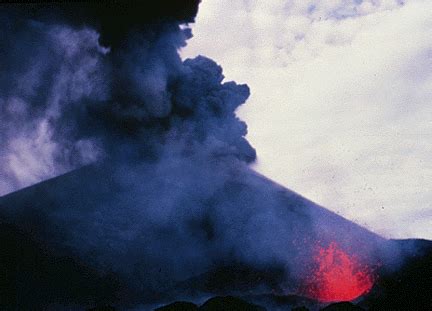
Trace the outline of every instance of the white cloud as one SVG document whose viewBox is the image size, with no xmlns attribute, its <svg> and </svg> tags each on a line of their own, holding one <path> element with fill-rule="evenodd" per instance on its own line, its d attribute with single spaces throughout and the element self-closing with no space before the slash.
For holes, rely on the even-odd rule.
<svg viewBox="0 0 432 311">
<path fill-rule="evenodd" d="M 185 57 L 200 54 L 208 55 L 222 64 L 228 79 L 249 83 L 253 96 L 239 113 L 249 124 L 249 139 L 257 149 L 259 158 L 256 169 L 288 187 L 325 206 L 378 232 L 390 237 L 417 237 L 432 238 L 432 207 L 432 72 L 432 3 L 428 1 L 408 1 L 402 5 L 400 1 L 273 1 L 207 0 L 202 2 L 197 22 L 194 28 L 195 37 L 183 52 Z"/>
</svg>

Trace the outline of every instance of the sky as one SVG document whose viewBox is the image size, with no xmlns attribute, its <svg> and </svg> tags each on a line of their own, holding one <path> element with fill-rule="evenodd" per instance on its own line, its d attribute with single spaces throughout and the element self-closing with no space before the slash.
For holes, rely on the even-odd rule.
<svg viewBox="0 0 432 311">
<path fill-rule="evenodd" d="M 258 160 L 253 168 L 268 177 L 339 214 L 389 238 L 432 238 L 432 70 L 432 2 L 419 0 L 400 1 L 392 0 L 336 0 L 316 1 L 294 0 L 203 0 L 196 22 L 192 27 L 194 36 L 181 52 L 183 59 L 201 54 L 211 57 L 223 66 L 226 79 L 249 84 L 252 92 L 250 99 L 238 112 L 249 128 L 248 139 L 257 150 Z"/>
</svg>

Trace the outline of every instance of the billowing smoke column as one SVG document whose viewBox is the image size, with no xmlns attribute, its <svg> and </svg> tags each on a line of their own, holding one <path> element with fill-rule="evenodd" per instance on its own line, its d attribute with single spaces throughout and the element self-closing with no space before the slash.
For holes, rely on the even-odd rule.
<svg viewBox="0 0 432 311">
<path fill-rule="evenodd" d="M 1 265 L 4 273 L 3 305 L 23 309 L 38 306 L 92 305 L 107 301 L 131 306 L 183 297 L 198 297 L 207 293 L 266 292 L 293 293 L 299 288 L 313 261 L 317 240 L 327 246 L 334 242 L 370 263 L 374 261 L 383 239 L 278 186 L 248 169 L 247 164 L 255 160 L 255 151 L 245 139 L 246 125 L 236 117 L 235 111 L 249 96 L 248 86 L 224 81 L 221 67 L 213 61 L 202 56 L 182 62 L 177 52 L 191 35 L 189 29 L 180 25 L 193 21 L 198 5 L 197 1 L 166 1 L 148 4 L 136 1 L 111 1 L 105 6 L 91 3 L 75 5 L 8 5 L 1 8 L 0 80 L 1 192 L 6 193 L 76 168 L 80 169 L 0 199 L 0 221 L 3 245 L 12 245 Z M 231 281 L 223 283 L 228 275 Z"/>
<path fill-rule="evenodd" d="M 202 57 L 182 63 L 177 51 L 191 34 L 189 29 L 182 30 L 179 25 L 193 20 L 198 5 L 197 1 L 163 1 L 157 6 L 137 1 L 115 2 L 97 5 L 93 3 L 32 5 L 2 5 L 2 62 L 0 82 L 1 133 L 2 181 L 0 192 L 5 193 L 94 161 L 113 153 L 153 156 L 158 156 L 158 145 L 167 145 L 175 136 L 219 150 L 214 152 L 230 153 L 251 162 L 256 154 L 243 137 L 246 133 L 246 126 L 235 117 L 234 111 L 248 96 L 249 88 L 231 83 L 220 84 L 223 78 L 220 68 L 214 62 Z M 93 27 L 102 31 L 102 36 Z"/>
</svg>

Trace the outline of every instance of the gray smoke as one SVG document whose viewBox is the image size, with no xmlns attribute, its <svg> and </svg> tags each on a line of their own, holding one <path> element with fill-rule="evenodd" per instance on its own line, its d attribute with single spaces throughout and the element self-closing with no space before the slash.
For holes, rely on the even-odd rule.
<svg viewBox="0 0 432 311">
<path fill-rule="evenodd" d="M 1 47 L 2 60 L 0 81 L 1 139 L 0 152 L 2 163 L 0 167 L 1 176 L 0 193 L 7 193 L 103 158 L 112 153 L 122 153 L 139 157 L 143 154 L 157 157 L 158 149 L 180 139 L 189 145 L 198 144 L 222 154 L 230 153 L 249 161 L 255 159 L 255 153 L 243 137 L 246 133 L 246 125 L 235 117 L 234 110 L 248 98 L 249 88 L 232 83 L 221 83 L 223 79 L 221 68 L 212 61 L 203 57 L 182 62 L 177 52 L 190 35 L 190 29 L 180 29 L 179 23 L 170 22 L 147 25 L 143 31 L 128 33 L 121 47 L 113 49 L 99 45 L 100 36 L 95 29 L 84 27 L 74 27 L 42 20 L 21 19 L 3 14 L 1 20 L 5 26 L 0 30 L 3 41 Z"/>
<path fill-rule="evenodd" d="M 0 30 L 2 38 L 2 62 L 0 80 L 1 139 L 0 152 L 2 165 L 0 167 L 2 185 L 0 192 L 5 193 L 59 174 L 83 164 L 94 161 L 100 152 L 95 143 L 87 139 L 70 139 L 55 130 L 61 127 L 63 132 L 70 131 L 69 124 L 62 124 L 65 110 L 83 110 L 82 102 L 90 98 L 103 99 L 109 95 L 108 90 L 102 78 L 104 74 L 102 57 L 109 52 L 97 44 L 98 36 L 96 32 L 88 29 L 76 31 L 63 26 L 49 26 L 29 20 L 22 29 L 15 30 L 13 26 L 5 27 Z"/>
</svg>

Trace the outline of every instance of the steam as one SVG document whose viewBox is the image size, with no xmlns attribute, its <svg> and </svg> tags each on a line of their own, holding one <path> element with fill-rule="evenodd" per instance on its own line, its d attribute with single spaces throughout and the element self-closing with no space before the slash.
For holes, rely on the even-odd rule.
<svg viewBox="0 0 432 311">
<path fill-rule="evenodd" d="M 74 30 L 65 26 L 49 25 L 27 20 L 24 25 L 18 28 L 13 24 L 0 30 L 2 38 L 6 38 L 2 45 L 2 67 L 0 79 L 1 139 L 0 152 L 2 160 L 0 168 L 2 183 L 0 190 L 3 194 L 60 174 L 72 169 L 91 162 L 99 158 L 101 152 L 94 138 L 71 136 L 76 129 L 79 116 L 86 107 L 85 102 L 91 100 L 100 101 L 108 98 L 109 94 L 108 86 L 104 80 L 107 76 L 102 62 L 109 50 L 98 45 L 98 33 L 89 29 Z M 6 17 L 2 16 L 1 20 L 5 22 Z"/>
</svg>

